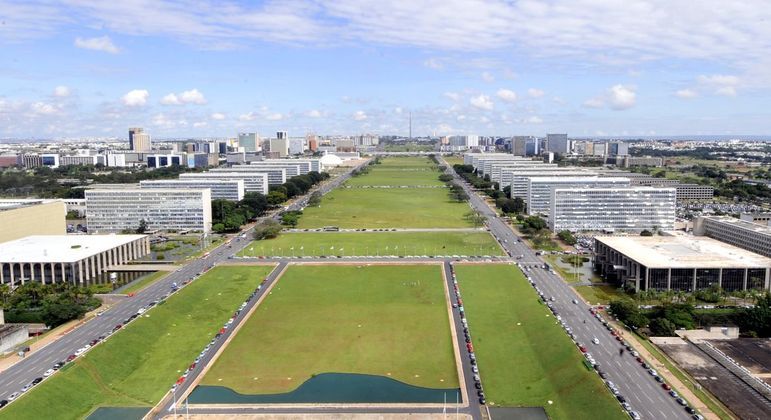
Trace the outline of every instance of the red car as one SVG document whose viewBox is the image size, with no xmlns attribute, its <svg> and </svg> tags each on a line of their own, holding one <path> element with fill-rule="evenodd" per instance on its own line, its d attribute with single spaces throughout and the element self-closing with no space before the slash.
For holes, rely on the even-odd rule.
<svg viewBox="0 0 771 420">
<path fill-rule="evenodd" d="M 636 357 L 636 360 L 640 363 L 644 363 L 644 360 L 640 357 Z"/>
<path fill-rule="evenodd" d="M 662 383 L 661 386 L 663 389 L 668 391 L 671 390 L 671 386 L 665 383 Z"/>
<path fill-rule="evenodd" d="M 66 360 L 68 362 L 70 362 L 74 360 L 77 356 L 73 354 L 69 356 L 68 356 Z"/>
<path fill-rule="evenodd" d="M 582 353 L 586 353 L 587 352 L 587 348 L 583 346 L 579 346 L 579 349 Z"/>
</svg>

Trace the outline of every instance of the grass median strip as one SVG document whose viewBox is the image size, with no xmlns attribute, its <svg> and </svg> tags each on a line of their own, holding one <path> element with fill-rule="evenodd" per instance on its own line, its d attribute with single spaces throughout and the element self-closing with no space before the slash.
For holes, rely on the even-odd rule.
<svg viewBox="0 0 771 420">
<path fill-rule="evenodd" d="M 574 345 L 541 302 L 520 271 L 513 265 L 470 265 L 457 264 L 455 268 L 460 286 L 480 371 L 488 402 L 497 406 L 543 406 L 551 419 L 595 418 L 604 419 L 621 419 L 625 417 L 619 405 L 606 389 L 598 376 L 584 367 L 583 359 Z"/>
<path fill-rule="evenodd" d="M 217 267 L 167 299 L 166 303 L 157 306 L 92 350 L 0 412 L 0 418 L 19 419 L 82 418 L 99 406 L 152 406 L 160 399 L 217 331 L 269 272 L 273 268 L 268 266 L 248 267 Z"/>
<path fill-rule="evenodd" d="M 436 265 L 297 265 L 289 268 L 272 290 L 270 295 L 254 312 L 202 380 L 201 384 L 224 386 L 243 394 L 265 394 L 289 392 L 295 389 L 313 376 L 324 373 L 357 373 L 383 376 L 412 385 L 431 388 L 457 388 L 458 383 L 440 267 Z"/>
<path fill-rule="evenodd" d="M 242 256 L 366 256 L 381 256 L 392 255 L 396 256 L 479 255 L 500 256 L 504 253 L 487 231 L 471 232 L 439 232 L 353 232 L 307 233 L 285 233 L 275 239 L 255 241 L 238 254 Z"/>
</svg>

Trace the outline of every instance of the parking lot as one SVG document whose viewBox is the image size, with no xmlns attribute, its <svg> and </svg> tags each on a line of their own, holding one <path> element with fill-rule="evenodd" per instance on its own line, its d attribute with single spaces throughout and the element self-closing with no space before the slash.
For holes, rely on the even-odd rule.
<svg viewBox="0 0 771 420">
<path fill-rule="evenodd" d="M 771 384 L 771 340 L 765 339 L 743 338 L 735 340 L 708 340 L 711 344 L 733 359 L 741 365 L 745 367 L 765 382 Z"/>
</svg>

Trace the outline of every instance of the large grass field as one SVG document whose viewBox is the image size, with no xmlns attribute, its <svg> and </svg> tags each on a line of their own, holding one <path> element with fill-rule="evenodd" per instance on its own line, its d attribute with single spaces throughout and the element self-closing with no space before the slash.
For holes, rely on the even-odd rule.
<svg viewBox="0 0 771 420">
<path fill-rule="evenodd" d="M 440 232 L 341 232 L 319 233 L 284 233 L 275 239 L 256 241 L 239 253 L 240 256 L 364 256 L 378 256 L 393 255 L 397 256 L 450 255 L 487 255 L 496 256 L 503 255 L 502 250 L 487 231 L 471 232 Z"/>
<path fill-rule="evenodd" d="M 347 185 L 354 186 L 440 186 L 444 184 L 437 179 L 440 174 L 436 169 L 436 164 L 427 158 L 421 157 L 389 157 L 381 160 L 381 164 L 370 165 L 368 174 L 352 178 L 346 182 Z"/>
<path fill-rule="evenodd" d="M 270 271 L 273 267 L 261 266 L 257 267 L 220 267 L 214 269 L 135 321 L 86 354 L 0 412 L 0 418 L 15 419 L 71 419 L 82 418 L 99 406 L 152 406 L 167 392 L 169 388 L 239 305 Z"/>
<path fill-rule="evenodd" d="M 337 189 L 325 195 L 320 207 L 306 207 L 303 216 L 299 218 L 298 228 L 318 228 L 326 226 L 337 226 L 341 228 L 439 228 L 472 227 L 462 216 L 471 210 L 467 203 L 451 202 L 446 188 L 426 189 L 364 189 L 352 188 L 350 189 Z"/>
<path fill-rule="evenodd" d="M 204 377 L 201 384 L 225 386 L 243 394 L 266 394 L 292 391 L 316 373 L 358 373 L 384 376 L 418 386 L 437 388 L 457 388 L 458 382 L 440 266 L 436 265 L 374 265 L 370 266 L 342 265 L 302 265 L 290 267 L 274 287 L 270 295 L 255 311 Z"/>
<path fill-rule="evenodd" d="M 619 419 L 625 418 L 620 406 L 605 388 L 598 376 L 584 367 L 580 353 L 537 297 L 535 292 L 515 265 L 455 265 L 478 360 L 480 373 L 489 402 L 499 406 L 543 406 L 551 419 L 576 419 L 580 418 Z"/>
</svg>

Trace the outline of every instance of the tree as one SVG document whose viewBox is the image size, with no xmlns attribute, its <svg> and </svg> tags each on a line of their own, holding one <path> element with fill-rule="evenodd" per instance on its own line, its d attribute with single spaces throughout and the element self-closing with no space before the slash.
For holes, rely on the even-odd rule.
<svg viewBox="0 0 771 420">
<path fill-rule="evenodd" d="M 310 196 L 308 200 L 308 206 L 318 206 L 321 204 L 322 194 L 318 191 L 314 191 Z"/>
<path fill-rule="evenodd" d="M 645 237 L 651 237 L 653 236 L 653 232 L 650 232 L 652 231 L 645 229 L 647 230 L 643 230 L 640 232 L 640 236 Z"/>
<path fill-rule="evenodd" d="M 540 231 L 546 229 L 547 225 L 544 219 L 538 216 L 529 216 L 524 219 L 523 224 L 523 229 L 529 232 L 535 233 Z"/>
<path fill-rule="evenodd" d="M 453 176 L 448 174 L 443 174 L 439 175 L 439 180 L 442 182 L 449 182 L 453 180 Z"/>
<path fill-rule="evenodd" d="M 268 201 L 266 197 L 262 194 L 257 192 L 249 192 L 244 194 L 244 198 L 239 202 L 239 205 L 248 209 L 254 217 L 258 217 L 264 214 L 268 207 Z"/>
<path fill-rule="evenodd" d="M 652 334 L 656 336 L 674 336 L 676 327 L 674 323 L 665 318 L 654 318 L 650 323 L 650 329 Z"/>
<path fill-rule="evenodd" d="M 486 218 L 482 214 L 476 211 L 470 211 L 464 215 L 464 219 L 473 225 L 477 228 L 485 224 Z"/>
<path fill-rule="evenodd" d="M 279 205 L 286 201 L 287 200 L 287 196 L 286 194 L 279 191 L 270 191 L 267 197 L 267 200 L 269 204 L 274 206 Z"/>
<path fill-rule="evenodd" d="M 148 225 L 145 219 L 141 219 L 139 222 L 139 224 L 135 232 L 138 234 L 144 234 L 147 230 Z"/>
<path fill-rule="evenodd" d="M 68 220 L 76 219 L 80 218 L 80 216 L 78 212 L 74 210 L 68 210 L 65 217 Z"/>
<path fill-rule="evenodd" d="M 575 237 L 570 231 L 566 230 L 563 230 L 558 233 L 558 237 L 566 244 L 571 246 L 576 244 L 577 242 L 576 238 Z"/>
<path fill-rule="evenodd" d="M 281 214 L 282 219 L 282 224 L 291 227 L 296 227 L 298 223 L 299 219 L 303 212 L 297 211 L 288 211 Z"/>
<path fill-rule="evenodd" d="M 280 225 L 274 220 L 268 219 L 259 224 L 254 227 L 254 240 L 272 239 L 278 236 L 282 229 Z"/>
<path fill-rule="evenodd" d="M 771 336 L 771 295 L 767 292 L 758 298 L 755 307 L 751 308 L 744 308 L 737 313 L 736 319 L 738 324 L 745 334 L 758 337 L 767 337 Z"/>
</svg>

